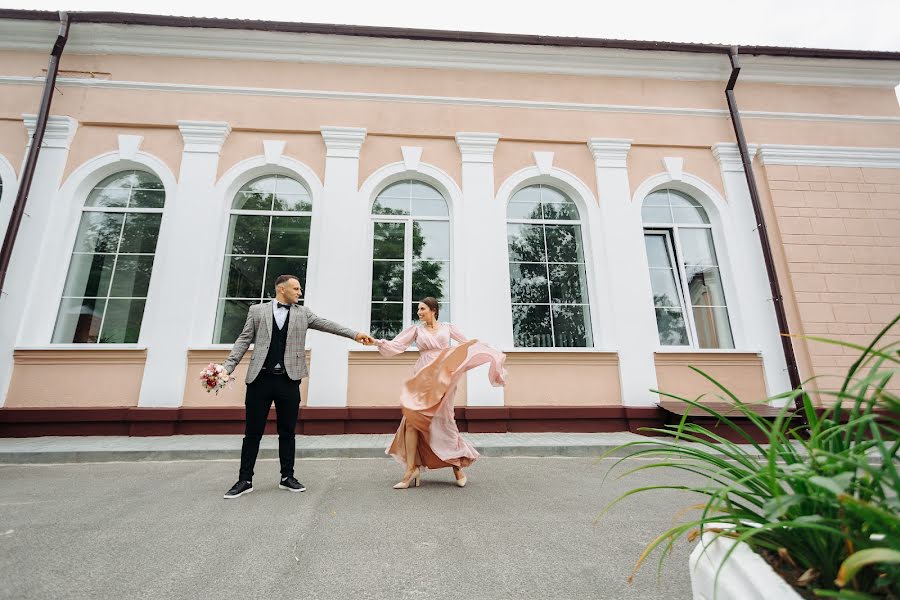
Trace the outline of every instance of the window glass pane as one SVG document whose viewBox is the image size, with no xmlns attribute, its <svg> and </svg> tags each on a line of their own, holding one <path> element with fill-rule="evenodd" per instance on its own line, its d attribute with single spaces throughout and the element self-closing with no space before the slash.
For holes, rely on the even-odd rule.
<svg viewBox="0 0 900 600">
<path fill-rule="evenodd" d="M 227 247 L 230 254 L 241 254 L 266 255 L 266 247 L 269 230 L 269 223 L 270 217 L 266 216 L 246 215 L 231 215 L 230 228 Z"/>
<path fill-rule="evenodd" d="M 726 306 L 725 297 L 718 267 L 690 266 L 685 268 L 691 302 L 695 306 Z"/>
<path fill-rule="evenodd" d="M 402 303 L 372 303 L 371 309 L 370 334 L 377 339 L 391 339 L 395 337 L 402 331 L 403 327 Z"/>
<path fill-rule="evenodd" d="M 554 347 L 588 347 L 593 346 L 589 312 L 585 306 L 562 305 L 553 305 L 552 311 L 554 338 Z"/>
<path fill-rule="evenodd" d="M 660 267 L 671 268 L 671 264 L 667 242 L 667 236 L 658 234 L 645 234 L 645 245 L 647 252 L 648 263 L 651 268 L 656 267 Z"/>
<path fill-rule="evenodd" d="M 509 256 L 511 262 L 547 262 L 544 245 L 543 225 L 508 224 L 507 229 L 508 234 Z"/>
<path fill-rule="evenodd" d="M 372 300 L 391 301 L 402 301 L 403 297 L 403 287 L 404 265 L 403 261 L 383 261 L 378 260 L 373 261 L 372 282 Z"/>
<path fill-rule="evenodd" d="M 664 346 L 684 346 L 688 345 L 688 341 L 687 332 L 683 315 L 681 309 L 671 308 L 656 308 L 656 317 L 660 344 Z"/>
<path fill-rule="evenodd" d="M 393 184 L 384 189 L 379 195 L 379 197 L 390 198 L 398 198 L 407 199 L 411 197 L 411 181 L 407 180 L 405 181 L 401 181 Z"/>
<path fill-rule="evenodd" d="M 261 257 L 231 256 L 225 256 L 225 272 L 227 276 L 224 297 L 241 298 L 261 298 L 265 262 L 265 258 Z"/>
<path fill-rule="evenodd" d="M 129 208 L 163 208 L 165 198 L 165 194 L 163 190 L 144 190 L 136 189 L 131 191 L 131 198 L 129 204 Z"/>
<path fill-rule="evenodd" d="M 538 185 L 533 185 L 523 188 L 515 193 L 510 200 L 510 203 L 518 203 L 520 202 L 528 204 L 539 204 L 541 201 L 541 187 Z"/>
<path fill-rule="evenodd" d="M 312 204 L 309 196 L 303 195 L 298 195 L 276 194 L 274 201 L 274 211 L 281 211 L 308 212 L 312 210 Z"/>
<path fill-rule="evenodd" d="M 373 206 L 372 213 L 384 215 L 410 215 L 410 200 L 407 198 L 400 198 L 384 197 L 383 195 L 378 197 Z"/>
<path fill-rule="evenodd" d="M 670 307 L 681 308 L 682 306 L 676 285 L 674 272 L 670 269 L 650 269 L 650 276 L 654 305 L 657 307 Z"/>
<path fill-rule="evenodd" d="M 554 264 L 550 263 L 549 268 L 551 298 L 554 303 L 573 304 L 586 304 L 588 300 L 586 271 L 584 264 Z"/>
<path fill-rule="evenodd" d="M 512 303 L 549 303 L 549 294 L 547 270 L 547 263 L 509 263 Z"/>
<path fill-rule="evenodd" d="M 665 189 L 656 191 L 648 195 L 643 202 L 643 206 L 662 206 L 666 207 L 669 206 L 668 192 Z"/>
<path fill-rule="evenodd" d="M 449 215 L 448 207 L 446 202 L 443 198 L 437 199 L 420 199 L 414 198 L 411 202 L 411 214 L 414 216 L 422 216 L 445 217 Z"/>
<path fill-rule="evenodd" d="M 86 297 L 105 297 L 108 292 L 115 256 L 111 254 L 73 254 L 64 289 L 63 296 Z"/>
<path fill-rule="evenodd" d="M 698 344 L 701 348 L 712 348 L 729 349 L 734 347 L 727 311 L 724 307 L 718 307 L 694 306 L 693 311 L 694 321 L 697 332 Z"/>
<path fill-rule="evenodd" d="M 576 205 L 572 202 L 564 203 L 543 203 L 543 218 L 549 220 L 579 220 L 579 215 Z"/>
<path fill-rule="evenodd" d="M 106 303 L 106 299 L 62 299 L 53 337 L 53 343 L 97 343 L 103 314 Z"/>
<path fill-rule="evenodd" d="M 705 211 L 699 208 L 691 207 L 686 208 L 673 208 L 674 222 L 680 224 L 705 224 L 709 223 Z"/>
<path fill-rule="evenodd" d="M 142 256 L 132 256 L 120 255 L 116 263 L 114 275 L 109 293 L 110 297 L 147 297 L 147 294 L 154 260 L 154 255 Z"/>
<path fill-rule="evenodd" d="M 670 203 L 673 208 L 700 208 L 702 211 L 702 206 L 698 201 L 684 193 L 674 190 L 667 190 Z"/>
<path fill-rule="evenodd" d="M 134 171 L 122 171 L 107 177 L 98 184 L 95 189 L 107 188 L 118 189 L 131 189 L 134 183 L 137 179 L 134 174 Z"/>
<path fill-rule="evenodd" d="M 546 225 L 546 231 L 547 249 L 550 262 L 584 262 L 584 258 L 581 240 L 581 230 L 579 225 Z"/>
<path fill-rule="evenodd" d="M 309 198 L 309 193 L 305 186 L 300 182 L 289 177 L 281 176 L 277 176 L 276 181 L 275 193 L 278 195 L 300 195 Z"/>
<path fill-rule="evenodd" d="M 665 206 L 649 206 L 645 204 L 642 208 L 642 220 L 646 223 L 654 223 L 667 224 L 672 223 L 672 217 L 669 207 Z"/>
<path fill-rule="evenodd" d="M 263 284 L 264 298 L 270 299 L 275 297 L 275 287 L 274 283 L 278 276 L 283 275 L 292 275 L 298 278 L 301 286 L 301 291 L 305 294 L 306 288 L 305 289 L 307 270 L 307 258 L 303 257 L 270 257 L 267 261 L 267 265 L 265 277 Z"/>
<path fill-rule="evenodd" d="M 541 205 L 539 201 L 532 202 L 509 202 L 507 214 L 509 219 L 531 219 L 538 220 L 542 218 Z"/>
<path fill-rule="evenodd" d="M 443 201 L 443 197 L 437 189 L 421 181 L 409 181 L 409 189 L 411 197 L 415 199 L 422 199 L 439 200 Z"/>
<path fill-rule="evenodd" d="M 271 194 L 275 192 L 275 189 L 277 176 L 264 176 L 251 181 L 240 190 L 246 192 L 252 192 L 262 194 Z"/>
<path fill-rule="evenodd" d="M 225 300 L 220 300 L 217 315 L 217 326 L 218 336 L 214 343 L 233 343 L 240 334 L 244 327 L 249 309 L 252 305 L 258 303 L 258 300 L 236 300 L 229 299 Z"/>
<path fill-rule="evenodd" d="M 154 253 L 156 248 L 162 214 L 158 213 L 128 213 L 125 217 L 125 223 L 119 252 L 128 253 Z"/>
<path fill-rule="evenodd" d="M 308 256 L 311 217 L 298 217 L 273 217 L 269 251 L 269 255 Z"/>
<path fill-rule="evenodd" d="M 75 244 L 74 252 L 114 253 L 117 249 L 124 217 L 123 213 L 111 213 L 83 212 Z"/>
<path fill-rule="evenodd" d="M 439 301 L 449 297 L 449 262 L 443 261 L 428 261 L 414 260 L 412 264 L 412 296 L 417 301 L 429 296 L 433 297 Z"/>
<path fill-rule="evenodd" d="M 450 224 L 446 221 L 413 221 L 412 257 L 435 260 L 450 260 Z"/>
<path fill-rule="evenodd" d="M 127 207 L 131 192 L 129 189 L 117 188 L 111 188 L 109 189 L 97 189 L 93 190 L 86 201 L 85 205 L 89 207 Z"/>
<path fill-rule="evenodd" d="M 681 248 L 683 255 L 683 262 L 686 266 L 691 265 L 704 265 L 713 266 L 717 265 L 716 256 L 713 244 L 712 233 L 710 229 L 680 228 L 679 233 Z"/>
<path fill-rule="evenodd" d="M 274 197 L 272 194 L 260 192 L 239 192 L 235 197 L 233 204 L 233 209 L 238 210 L 271 210 Z"/>
<path fill-rule="evenodd" d="M 404 253 L 405 223 L 381 223 L 375 222 L 374 228 L 373 259 L 403 259 Z"/>
<path fill-rule="evenodd" d="M 110 299 L 107 304 L 99 342 L 104 343 L 137 343 L 145 305 L 145 299 Z"/>
<path fill-rule="evenodd" d="M 141 171 L 135 171 L 130 178 L 133 188 L 144 190 L 164 190 L 162 183 L 156 175 Z"/>
<path fill-rule="evenodd" d="M 560 204 L 571 203 L 571 201 L 566 194 L 555 188 L 545 185 L 540 185 L 541 195 L 541 199 L 543 203 L 556 203 Z"/>
<path fill-rule="evenodd" d="M 515 347 L 553 347 L 553 338 L 550 319 L 550 305 L 512 305 L 514 340 Z"/>
</svg>

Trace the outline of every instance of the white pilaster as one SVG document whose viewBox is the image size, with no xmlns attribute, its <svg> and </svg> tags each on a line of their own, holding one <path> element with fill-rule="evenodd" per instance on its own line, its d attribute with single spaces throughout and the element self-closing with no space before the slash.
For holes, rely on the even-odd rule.
<svg viewBox="0 0 900 600">
<path fill-rule="evenodd" d="M 323 196 L 319 214 L 322 235 L 318 247 L 310 250 L 311 257 L 316 261 L 316 269 L 309 269 L 309 276 L 315 275 L 315 279 L 309 279 L 305 293 L 309 307 L 317 314 L 357 330 L 362 326 L 358 312 L 358 298 L 367 293 L 363 284 L 367 261 L 362 255 L 363 240 L 368 222 L 368 208 L 359 196 L 358 183 L 360 150 L 366 135 L 365 128 L 324 126 L 321 131 L 326 148 L 326 157 Z M 311 358 L 308 406 L 345 406 L 347 401 L 348 369 L 348 349 L 354 342 L 342 337 L 310 331 Z"/>
<path fill-rule="evenodd" d="M 470 244 L 465 248 L 464 261 L 456 270 L 457 276 L 465 279 L 465 296 L 455 299 L 459 324 L 466 334 L 497 347 L 513 347 L 513 339 L 507 253 L 505 225 L 506 219 L 505 206 L 495 198 L 493 154 L 499 139 L 498 133 L 456 133 L 456 139 L 462 158 L 462 181 L 463 203 L 455 225 L 462 228 L 464 240 L 477 240 L 477 244 Z M 502 406 L 504 402 L 504 389 L 491 386 L 483 368 L 468 373 L 467 386 L 467 405 L 472 406 Z"/>
<path fill-rule="evenodd" d="M 608 325 L 614 330 L 610 332 L 618 352 L 623 405 L 645 406 L 654 405 L 659 398 L 649 390 L 657 387 L 654 352 L 659 345 L 648 272 L 636 268 L 637 258 L 645 253 L 640 212 L 632 206 L 626 161 L 632 140 L 591 138 L 588 145 L 595 162 L 602 227 L 608 250 L 610 280 L 607 287 L 610 291 L 614 321 Z"/>
<path fill-rule="evenodd" d="M 754 213 L 738 147 L 735 143 L 717 143 L 711 149 L 719 164 L 731 218 L 730 256 L 736 275 L 734 279 L 738 294 L 744 334 L 743 344 L 748 349 L 762 352 L 768 395 L 774 395 L 791 389 L 785 361 L 763 255 L 757 231 L 757 221 Z M 751 158 L 756 154 L 757 146 L 753 145 L 747 147 Z"/>
<path fill-rule="evenodd" d="M 75 119 L 65 116 L 50 116 L 47 125 L 23 217 L 21 221 L 6 278 L 0 299 L 0 406 L 4 405 L 13 367 L 13 350 L 19 339 L 25 313 L 36 296 L 46 297 L 46 289 L 38 295 L 39 271 L 35 268 L 43 248 L 45 252 L 55 251 L 54 244 L 45 244 L 45 235 L 48 223 L 55 206 L 54 202 L 65 168 L 71 142 L 79 125 Z M 29 149 L 36 129 L 36 115 L 22 115 L 28 135 L 28 145 Z M 4 226 L 2 236 L 7 232 Z"/>
<path fill-rule="evenodd" d="M 214 191 L 221 148 L 230 132 L 230 125 L 220 122 L 178 121 L 184 143 L 177 189 L 173 198 L 167 198 L 162 227 L 169 227 L 169 244 L 157 246 L 153 276 L 165 278 L 165 285 L 156 287 L 159 293 L 148 300 L 142 325 L 141 340 L 147 346 L 148 352 L 139 402 L 140 407 L 180 406 L 185 385 L 187 348 L 200 340 L 192 339 L 204 312 L 216 310 L 217 290 L 197 286 L 198 273 L 209 268 L 215 254 L 215 234 L 204 231 L 207 216 L 219 210 Z"/>
</svg>

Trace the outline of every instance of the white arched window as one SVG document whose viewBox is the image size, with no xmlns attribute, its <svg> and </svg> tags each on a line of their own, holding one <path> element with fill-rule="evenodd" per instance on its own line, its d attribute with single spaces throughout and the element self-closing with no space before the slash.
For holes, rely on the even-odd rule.
<svg viewBox="0 0 900 600">
<path fill-rule="evenodd" d="M 682 346 L 696 348 L 734 348 L 734 344 L 722 281 L 709 218 L 701 204 L 689 195 L 673 189 L 660 189 L 648 195 L 642 205 L 642 218 L 644 225 L 644 235 L 660 344 L 664 346 Z"/>
<path fill-rule="evenodd" d="M 138 341 L 154 260 L 165 198 L 164 186 L 156 175 L 143 171 L 129 170 L 114 174 L 100 182 L 90 193 L 84 205 L 52 339 L 54 343 L 134 343 Z"/>
<path fill-rule="evenodd" d="M 415 180 L 403 180 L 388 186 L 377 197 L 372 208 L 373 243 L 370 330 L 373 337 L 391 339 L 405 327 L 416 322 L 418 301 L 429 296 L 438 300 L 440 307 L 440 320 L 450 321 L 450 254 L 451 250 L 449 213 L 447 201 L 437 189 L 423 182 Z"/>
<path fill-rule="evenodd" d="M 592 347 L 593 343 L 581 218 L 575 202 L 561 191 L 548 185 L 539 184 L 525 187 L 514 194 L 508 203 L 507 226 L 514 343 L 518 347 Z"/>
<path fill-rule="evenodd" d="M 300 182 L 284 175 L 274 174 L 256 178 L 245 185 L 237 192 L 232 203 L 219 296 L 214 336 L 215 343 L 231 343 L 238 337 L 243 327 L 250 306 L 274 297 L 274 281 L 280 274 L 296 275 L 305 290 L 312 211 L 312 202 L 309 190 Z"/>
</svg>

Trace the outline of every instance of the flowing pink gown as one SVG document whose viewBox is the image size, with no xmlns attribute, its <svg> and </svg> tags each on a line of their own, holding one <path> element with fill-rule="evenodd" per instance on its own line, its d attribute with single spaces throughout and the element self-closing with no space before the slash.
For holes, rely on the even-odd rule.
<svg viewBox="0 0 900 600">
<path fill-rule="evenodd" d="M 420 353 L 415 369 L 415 375 L 404 382 L 400 397 L 403 418 L 392 442 L 386 452 L 406 466 L 406 450 L 405 435 L 406 427 L 414 427 L 418 433 L 417 465 L 432 469 L 451 467 L 466 467 L 479 457 L 479 453 L 461 437 L 455 421 L 453 401 L 458 383 L 468 370 L 486 363 L 489 367 L 488 377 L 493 386 L 503 386 L 506 378 L 505 354 L 475 340 L 469 340 L 452 324 L 440 323 L 437 332 L 431 333 L 423 327 L 410 326 L 391 341 L 377 340 L 376 344 L 381 355 L 388 357 L 399 354 L 414 342 Z M 451 339 L 457 341 L 460 345 L 450 347 Z"/>
</svg>

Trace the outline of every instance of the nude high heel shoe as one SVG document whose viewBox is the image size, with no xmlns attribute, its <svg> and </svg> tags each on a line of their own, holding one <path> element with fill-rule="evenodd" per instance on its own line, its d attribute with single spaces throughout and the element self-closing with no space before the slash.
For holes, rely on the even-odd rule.
<svg viewBox="0 0 900 600">
<path fill-rule="evenodd" d="M 416 469 L 409 479 L 405 479 L 397 483 L 393 487 L 393 489 L 408 489 L 413 481 L 415 486 L 415 487 L 419 487 L 421 482 L 421 477 L 419 469 Z"/>
<path fill-rule="evenodd" d="M 457 486 L 460 487 L 465 487 L 465 486 L 467 482 L 467 477 L 463 474 L 462 478 L 456 478 L 455 481 Z M 462 469 L 458 470 L 454 469 L 454 477 L 457 473 L 457 472 L 461 473 Z"/>
</svg>

